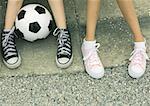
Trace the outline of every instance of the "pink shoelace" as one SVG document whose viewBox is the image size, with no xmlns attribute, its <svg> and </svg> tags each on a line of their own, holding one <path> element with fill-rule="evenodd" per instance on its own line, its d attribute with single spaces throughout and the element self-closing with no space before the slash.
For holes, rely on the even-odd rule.
<svg viewBox="0 0 150 106">
<path fill-rule="evenodd" d="M 143 67 L 143 60 L 146 60 L 144 59 L 149 60 L 149 58 L 144 49 L 136 49 L 130 54 L 132 55 L 129 60 L 132 62 L 132 65 L 139 65 Z"/>
<path fill-rule="evenodd" d="M 95 48 L 92 49 L 91 51 L 89 51 L 88 55 L 86 57 L 83 58 L 84 61 L 88 59 L 88 61 L 85 63 L 89 66 L 91 67 L 101 66 L 101 64 L 98 56 L 97 51 L 100 51 L 98 49 L 100 47 L 100 44 L 98 43 L 95 44 Z M 95 50 L 96 49 L 96 50 Z"/>
</svg>

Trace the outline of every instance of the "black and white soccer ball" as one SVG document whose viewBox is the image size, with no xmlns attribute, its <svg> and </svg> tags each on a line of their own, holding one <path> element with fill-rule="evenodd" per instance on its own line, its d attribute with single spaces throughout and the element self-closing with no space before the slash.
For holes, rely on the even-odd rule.
<svg viewBox="0 0 150 106">
<path fill-rule="evenodd" d="M 52 28 L 52 17 L 49 11 L 43 6 L 39 4 L 29 4 L 27 5 L 20 9 L 20 10 L 16 18 L 15 24 L 16 28 L 16 33 L 17 35 L 22 37 L 23 38 L 28 41 L 34 41 L 38 39 L 42 39 L 47 37 L 49 34 Z"/>
</svg>

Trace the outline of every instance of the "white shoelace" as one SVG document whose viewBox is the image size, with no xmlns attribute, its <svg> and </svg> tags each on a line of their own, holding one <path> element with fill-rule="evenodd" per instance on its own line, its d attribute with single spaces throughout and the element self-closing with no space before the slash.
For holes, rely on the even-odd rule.
<svg viewBox="0 0 150 106">
<path fill-rule="evenodd" d="M 68 41 L 69 36 L 68 31 L 65 31 L 58 28 L 56 28 L 53 33 L 54 36 L 58 36 L 57 41 L 58 39 L 59 45 L 58 47 L 60 52 L 59 51 L 58 55 L 65 54 L 71 55 L 70 51 L 71 52 L 70 48 L 69 50 L 70 46 L 70 44 L 69 46 L 70 42 L 64 43 L 64 42 Z M 65 47 L 64 46 L 65 44 L 68 48 Z M 57 31 L 58 30 L 60 31 Z"/>
<path fill-rule="evenodd" d="M 99 49 L 100 45 L 101 44 L 97 43 L 95 44 L 95 48 L 92 48 L 91 52 L 90 50 L 87 56 L 83 58 L 84 61 L 88 59 L 90 60 L 88 61 L 90 64 L 91 65 L 99 64 L 100 63 L 97 52 L 99 52 L 98 47 Z"/>
<path fill-rule="evenodd" d="M 11 32 L 12 33 L 13 33 L 15 28 L 13 27 L 8 34 L 4 34 L 3 36 L 4 36 L 3 42 L 2 43 L 4 47 L 7 45 L 9 39 L 12 38 Z M 14 42 L 9 42 L 12 43 Z"/>
<path fill-rule="evenodd" d="M 12 55 L 16 55 L 16 52 L 13 51 L 17 51 L 13 48 L 15 48 L 14 42 L 12 42 L 14 36 L 12 34 L 14 31 L 15 27 L 14 26 L 8 34 L 3 34 L 3 38 L 4 38 L 2 41 L 2 46 L 4 47 L 3 52 L 4 50 L 5 58 L 6 58 Z M 11 51 L 12 51 L 12 52 L 11 53 Z"/>
</svg>

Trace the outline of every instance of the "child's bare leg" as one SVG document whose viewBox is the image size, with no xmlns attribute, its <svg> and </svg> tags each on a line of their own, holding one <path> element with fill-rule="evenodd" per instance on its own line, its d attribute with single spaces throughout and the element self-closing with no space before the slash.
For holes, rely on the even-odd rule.
<svg viewBox="0 0 150 106">
<path fill-rule="evenodd" d="M 61 29 L 66 29 L 66 19 L 64 9 L 63 0 L 48 0 L 50 7 L 51 5 L 52 12 L 53 12 L 57 27 Z"/>
<path fill-rule="evenodd" d="M 117 0 L 117 2 L 122 12 L 122 14 L 123 14 L 131 29 L 134 35 L 134 40 L 137 42 L 143 42 L 144 40 L 144 38 L 141 31 L 138 20 L 136 14 L 133 3 L 133 0 Z"/>
<path fill-rule="evenodd" d="M 98 16 L 99 11 L 100 7 L 100 0 L 87 0 L 87 14 L 86 35 L 85 39 L 84 39 L 82 44 L 81 49 L 83 56 L 84 63 L 86 72 L 92 77 L 98 79 L 103 77 L 104 75 L 104 68 L 102 63 L 98 55 L 97 51 L 99 47 L 99 43 L 96 43 L 95 35 L 96 27 Z"/>
<path fill-rule="evenodd" d="M 20 55 L 17 50 L 16 45 L 15 39 L 15 35 L 14 33 L 15 27 L 13 27 L 14 25 L 15 19 L 20 8 L 22 6 L 23 0 L 8 0 L 7 9 L 5 18 L 5 22 L 4 29 L 1 36 L 1 40 L 2 42 L 1 41 L 2 49 L 1 47 L 3 61 L 5 65 L 9 68 L 13 69 L 19 67 L 21 63 L 21 59 Z"/>
<path fill-rule="evenodd" d="M 6 13 L 5 22 L 4 29 L 11 29 L 14 24 L 15 20 L 16 17 L 18 12 L 22 5 L 23 1 L 24 0 L 8 0 L 7 9 Z"/>
<path fill-rule="evenodd" d="M 135 39 L 134 46 L 134 52 L 133 50 L 132 55 L 130 59 L 129 58 L 130 62 L 130 63 L 128 67 L 128 72 L 131 77 L 136 78 L 140 78 L 145 73 L 146 67 L 146 60 L 149 59 L 146 53 L 146 48 L 143 35 L 142 34 L 139 24 L 136 14 L 133 4 L 133 1 L 131 0 L 117 0 L 119 6 L 122 12 L 130 27 L 134 35 L 134 41 Z"/>
<path fill-rule="evenodd" d="M 85 36 L 86 40 L 91 41 L 95 40 L 95 36 L 96 26 L 98 16 L 100 7 L 100 0 L 88 0 L 87 5 L 87 22 L 86 26 L 87 24 L 86 33 L 86 38 Z"/>
</svg>

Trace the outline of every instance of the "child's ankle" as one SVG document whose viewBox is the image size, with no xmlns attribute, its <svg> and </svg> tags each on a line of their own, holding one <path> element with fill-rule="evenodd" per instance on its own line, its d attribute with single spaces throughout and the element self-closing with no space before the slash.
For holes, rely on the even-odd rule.
<svg viewBox="0 0 150 106">
<path fill-rule="evenodd" d="M 144 42 L 145 40 L 143 36 L 142 35 L 138 37 L 135 37 L 134 40 L 136 42 Z"/>
<path fill-rule="evenodd" d="M 94 37 L 90 37 L 89 39 L 89 37 L 85 37 L 85 40 L 88 41 L 95 41 L 95 38 Z"/>
<path fill-rule="evenodd" d="M 4 28 L 3 30 L 4 32 L 8 32 L 12 30 L 13 29 L 15 29 L 14 25 L 13 27 L 8 28 Z"/>
<path fill-rule="evenodd" d="M 59 26 L 56 28 L 63 29 L 67 29 L 67 27 L 65 26 Z"/>
<path fill-rule="evenodd" d="M 91 43 L 95 44 L 96 42 L 95 38 L 94 40 L 87 40 L 85 37 L 83 41 L 83 42 L 89 44 L 87 43 Z"/>
</svg>

